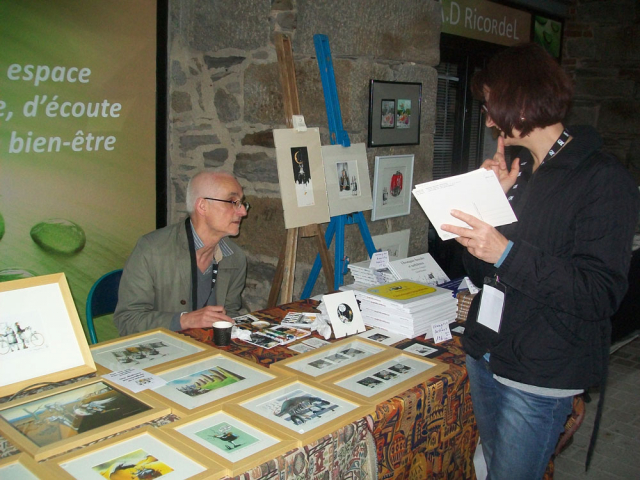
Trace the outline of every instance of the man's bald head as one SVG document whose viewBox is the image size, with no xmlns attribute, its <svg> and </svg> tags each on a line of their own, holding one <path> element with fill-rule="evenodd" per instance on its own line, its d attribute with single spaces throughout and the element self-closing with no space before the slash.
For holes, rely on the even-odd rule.
<svg viewBox="0 0 640 480">
<path fill-rule="evenodd" d="M 186 205 L 187 211 L 190 215 L 194 212 L 197 199 L 203 197 L 215 197 L 218 189 L 218 184 L 222 181 L 231 179 L 231 180 L 235 181 L 235 177 L 229 173 L 205 170 L 194 175 L 188 183 L 186 197 Z"/>
</svg>

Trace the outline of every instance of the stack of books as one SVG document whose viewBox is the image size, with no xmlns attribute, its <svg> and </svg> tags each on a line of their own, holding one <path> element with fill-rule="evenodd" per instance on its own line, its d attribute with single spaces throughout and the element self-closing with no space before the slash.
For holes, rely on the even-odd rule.
<svg viewBox="0 0 640 480">
<path fill-rule="evenodd" d="M 456 320 L 457 310 L 457 299 L 452 296 L 450 290 L 407 279 L 396 281 L 375 286 L 370 286 L 357 283 L 341 287 L 342 290 L 353 290 L 360 306 L 364 323 L 369 326 L 376 327 L 411 338 L 424 335 L 428 338 L 433 338 L 431 325 L 443 322 L 452 323 Z"/>
<path fill-rule="evenodd" d="M 364 285 L 373 286 L 391 282 L 398 279 L 388 268 L 377 270 L 370 267 L 370 260 L 366 260 L 364 261 L 352 264 L 348 264 L 348 268 L 353 276 L 355 284 L 356 283 Z M 391 257 L 392 260 L 395 257 Z"/>
</svg>

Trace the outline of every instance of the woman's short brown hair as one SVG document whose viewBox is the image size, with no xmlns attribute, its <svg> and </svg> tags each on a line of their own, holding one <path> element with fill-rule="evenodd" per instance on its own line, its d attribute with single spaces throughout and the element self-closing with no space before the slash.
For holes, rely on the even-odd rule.
<svg viewBox="0 0 640 480">
<path fill-rule="evenodd" d="M 539 44 L 529 43 L 508 48 L 493 57 L 485 68 L 474 75 L 471 86 L 473 95 L 480 100 L 485 100 L 488 113 L 495 124 L 510 137 L 514 128 L 520 131 L 523 137 L 536 128 L 543 128 L 563 121 L 569 109 L 573 93 L 573 85 L 571 80 L 555 59 L 550 56 Z M 485 88 L 489 89 L 489 100 L 485 99 Z"/>
</svg>

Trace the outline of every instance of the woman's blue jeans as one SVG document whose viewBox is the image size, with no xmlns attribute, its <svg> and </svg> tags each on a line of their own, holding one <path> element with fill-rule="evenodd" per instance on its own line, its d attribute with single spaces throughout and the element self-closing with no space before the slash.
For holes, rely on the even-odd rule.
<svg viewBox="0 0 640 480">
<path fill-rule="evenodd" d="M 477 360 L 467 354 L 466 364 L 471 386 L 471 395 L 474 413 L 478 427 L 488 472 L 487 480 L 540 480 L 543 476 L 568 416 L 571 412 L 573 397 L 558 398 L 532 394 L 503 384 L 494 379 L 488 363 L 484 358 Z"/>
</svg>

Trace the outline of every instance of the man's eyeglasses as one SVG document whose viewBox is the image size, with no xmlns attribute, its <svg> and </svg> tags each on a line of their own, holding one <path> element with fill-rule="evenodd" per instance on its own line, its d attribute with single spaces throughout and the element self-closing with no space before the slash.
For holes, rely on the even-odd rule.
<svg viewBox="0 0 640 480">
<path fill-rule="evenodd" d="M 233 206 L 236 210 L 240 210 L 241 207 L 244 207 L 246 211 L 248 211 L 250 207 L 249 203 L 245 201 L 237 200 L 225 200 L 207 197 L 203 197 L 204 199 L 209 200 L 232 204 Z"/>
</svg>

